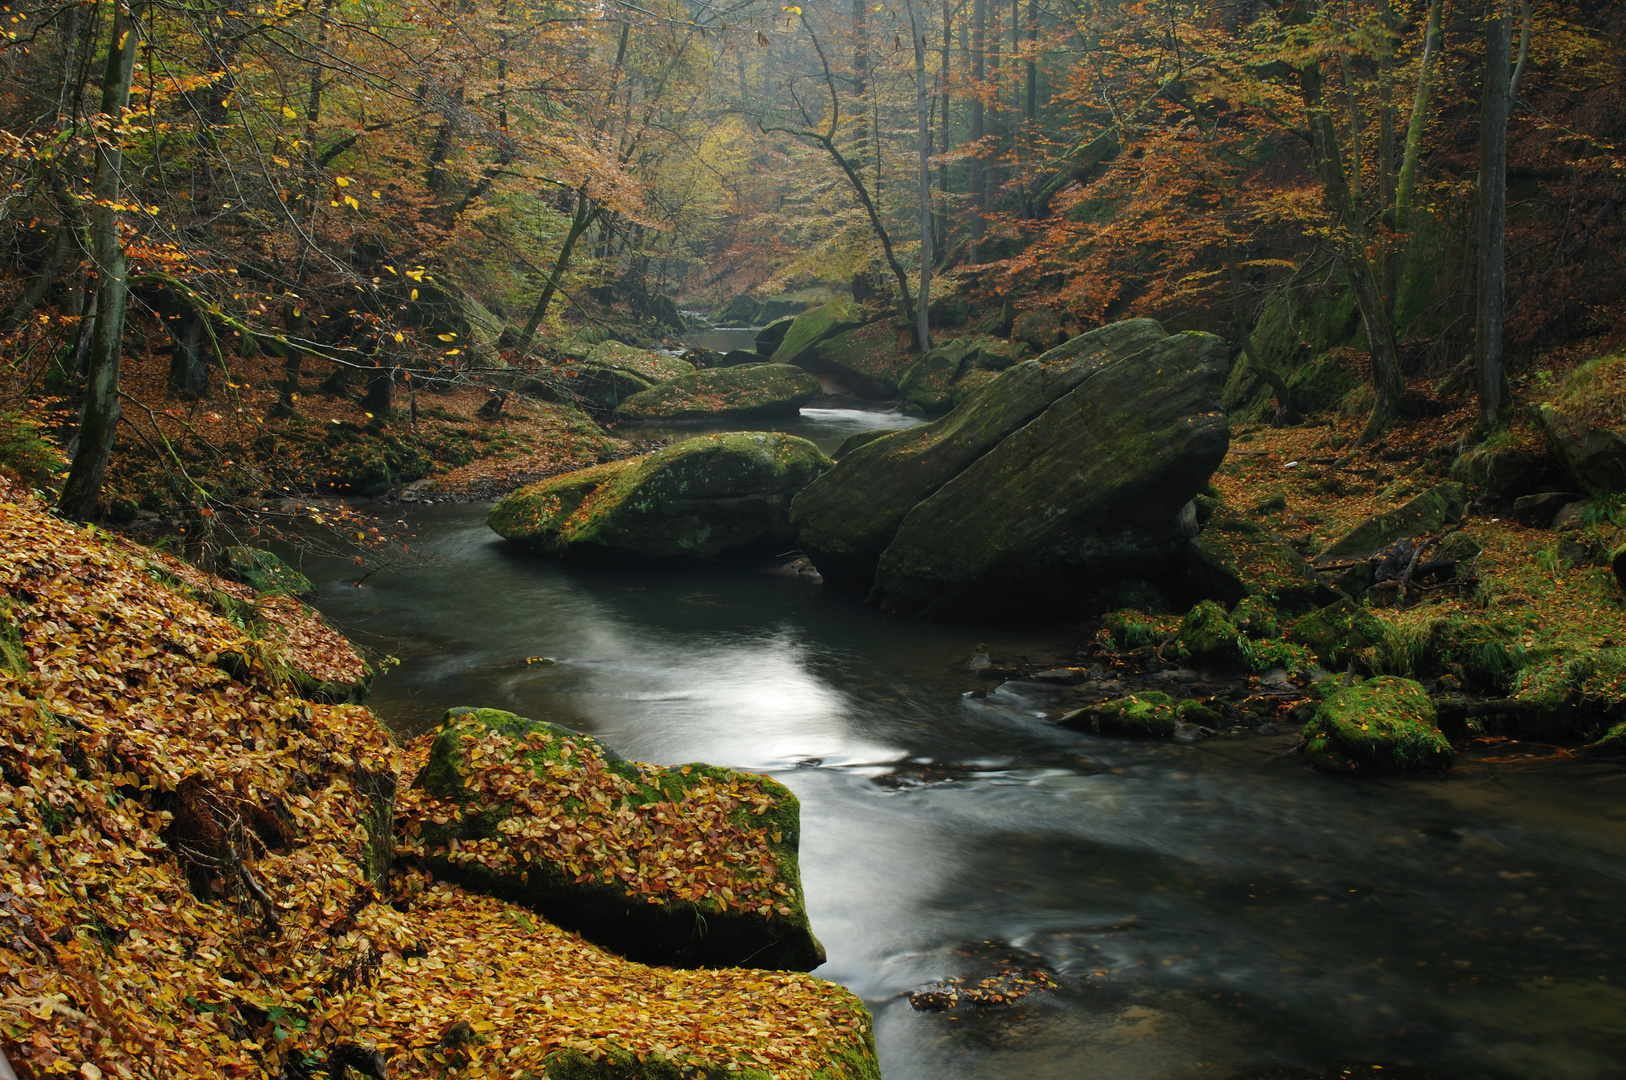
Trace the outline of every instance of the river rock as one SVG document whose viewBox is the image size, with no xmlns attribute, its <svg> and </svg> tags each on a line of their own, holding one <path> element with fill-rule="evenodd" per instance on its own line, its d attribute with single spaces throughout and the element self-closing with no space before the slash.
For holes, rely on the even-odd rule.
<svg viewBox="0 0 1626 1080">
<path fill-rule="evenodd" d="M 817 350 L 820 344 L 844 332 L 871 322 L 870 314 L 862 307 L 849 301 L 835 300 L 815 309 L 795 316 L 772 355 L 773 362 L 815 368 L 819 360 Z"/>
<path fill-rule="evenodd" d="M 1438 726 L 1434 704 L 1422 686 L 1414 681 L 1390 676 L 1381 676 L 1333 688 L 1321 701 L 1303 731 L 1305 759 L 1317 770 L 1337 774 L 1374 774 L 1436 772 L 1448 770 L 1455 752 Z"/>
<path fill-rule="evenodd" d="M 1626 412 L 1621 403 L 1626 377 L 1626 355 L 1613 355 L 1592 360 L 1569 375 L 1553 401 L 1541 405 L 1537 415 L 1553 454 L 1580 487 L 1591 496 L 1626 491 Z"/>
<path fill-rule="evenodd" d="M 1097 734 L 1139 738 L 1165 738 L 1175 735 L 1179 723 L 1177 704 L 1171 696 L 1160 691 L 1143 691 L 1122 698 L 1079 709 L 1062 716 L 1058 722 L 1065 727 Z"/>
<path fill-rule="evenodd" d="M 892 433 L 847 450 L 834 468 L 798 495 L 791 509 L 801 548 L 820 570 L 828 586 L 865 595 L 872 587 L 879 560 L 909 511 L 1044 409 L 1039 365 L 1029 362 L 1002 373 L 992 384 L 938 421 Z"/>
<path fill-rule="evenodd" d="M 832 464 L 810 441 L 778 433 L 743 432 L 708 435 L 676 443 L 654 453 L 553 477 L 510 494 L 492 509 L 487 522 L 496 532 L 522 548 L 562 558 L 596 562 L 687 562 L 709 560 L 779 547 L 793 540 L 788 511 L 793 497 Z"/>
<path fill-rule="evenodd" d="M 840 333 L 819 343 L 814 349 L 814 359 L 801 365 L 819 373 L 833 376 L 855 395 L 877 400 L 894 398 L 899 393 L 899 379 L 915 360 L 900 343 L 898 333 L 885 322 L 877 322 Z"/>
<path fill-rule="evenodd" d="M 700 371 L 673 379 L 627 398 L 616 411 L 623 420 L 638 422 L 675 422 L 730 418 L 745 419 L 791 415 L 820 392 L 819 380 L 800 368 L 778 363 L 760 363 Z"/>
<path fill-rule="evenodd" d="M 1266 598 L 1283 613 L 1298 614 L 1335 598 L 1336 594 L 1321 582 L 1305 558 L 1258 523 L 1222 503 L 1213 508 L 1199 535 L 1186 548 L 1186 567 L 1189 584 L 1197 595 L 1233 604 L 1248 595 Z"/>
<path fill-rule="evenodd" d="M 787 315 L 770 321 L 757 335 L 754 342 L 755 350 L 765 359 L 770 359 L 784 339 L 795 319 L 795 315 Z"/>
<path fill-rule="evenodd" d="M 1167 336 L 1153 320 L 1133 320 L 1082 334 L 1054 353 L 1050 368 L 1029 360 L 1006 370 L 943 417 L 929 424 L 888 435 L 860 448 L 845 447 L 837 468 L 809 487 L 792 507 L 801 546 L 832 587 L 862 595 L 870 593 L 882 554 L 892 542 L 905 516 L 917 505 L 1040 414 L 1045 408 L 1105 363 L 1145 348 L 1149 342 Z"/>
<path fill-rule="evenodd" d="M 1443 529 L 1447 525 L 1460 520 L 1466 508 L 1467 492 L 1463 484 L 1456 482 L 1445 482 L 1420 494 L 1398 508 L 1369 518 L 1319 555 L 1315 561 L 1320 565 L 1365 560 L 1399 539 L 1409 537 L 1419 538 Z"/>
<path fill-rule="evenodd" d="M 1178 633 L 1179 643 L 1184 651 L 1200 664 L 1234 670 L 1243 666 L 1244 661 L 1242 632 L 1223 606 L 1211 600 L 1205 600 L 1192 608 L 1182 619 Z"/>
<path fill-rule="evenodd" d="M 798 873 L 799 805 L 795 795 L 771 778 L 698 764 L 669 768 L 634 765 L 588 734 L 494 709 L 454 708 L 444 716 L 417 784 L 429 797 L 405 826 L 406 848 L 436 874 L 459 881 L 467 888 L 524 904 L 555 923 L 625 957 L 644 963 L 691 967 L 741 966 L 808 971 L 826 959 L 809 926 Z"/>
<path fill-rule="evenodd" d="M 1177 523 L 1183 506 L 1204 487 L 1228 448 L 1228 426 L 1218 401 L 1231 358 L 1223 339 L 1206 333 L 1189 332 L 1167 337 L 1125 359 L 1100 362 L 1076 387 L 910 510 L 880 560 L 872 599 L 891 610 L 938 617 L 1062 608 L 1087 590 L 1130 577 L 1170 578 L 1186 543 Z"/>
</svg>

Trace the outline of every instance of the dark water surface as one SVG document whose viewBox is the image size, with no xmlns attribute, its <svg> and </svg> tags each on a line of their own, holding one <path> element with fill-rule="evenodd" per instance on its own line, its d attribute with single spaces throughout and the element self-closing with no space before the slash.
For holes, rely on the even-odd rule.
<svg viewBox="0 0 1626 1080">
<path fill-rule="evenodd" d="M 802 873 L 814 926 L 830 955 L 820 974 L 850 986 L 871 1005 L 888 1080 L 963 1078 L 1222 1079 L 1253 1070 L 1330 1063 L 1404 1065 L 1455 1077 L 1626 1079 L 1626 772 L 1594 765 L 1526 772 L 1478 764 L 1440 780 L 1332 780 L 1276 754 L 1285 740 L 1246 732 L 1192 746 L 1107 740 L 1057 729 L 1039 716 L 1067 692 L 1027 683 L 980 684 L 964 663 L 982 641 L 997 658 L 1065 659 L 1082 636 L 1074 627 L 946 627 L 887 618 L 806 580 L 749 567 L 646 573 L 578 569 L 515 553 L 486 529 L 481 505 L 415 508 L 406 519 L 433 560 L 350 587 L 346 566 L 311 565 L 323 610 L 361 643 L 404 660 L 378 683 L 371 704 L 402 734 L 426 730 L 452 705 L 490 705 L 587 729 L 633 759 L 668 764 L 699 760 L 775 774 L 803 800 Z M 1053 971 L 1060 989 L 1001 1008 L 924 1014 L 899 995 L 941 978 L 983 975 L 1011 963 Z"/>
</svg>

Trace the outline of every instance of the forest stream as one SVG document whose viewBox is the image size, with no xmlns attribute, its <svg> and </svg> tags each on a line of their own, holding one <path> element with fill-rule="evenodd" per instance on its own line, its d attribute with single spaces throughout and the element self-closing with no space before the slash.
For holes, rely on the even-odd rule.
<svg viewBox="0 0 1626 1080">
<path fill-rule="evenodd" d="M 1620 808 L 1621 771 L 1573 762 L 1528 769 L 1471 757 L 1446 777 L 1329 778 L 1282 754 L 1292 736 L 1238 726 L 1203 744 L 1114 740 L 1063 730 L 1046 720 L 1069 691 L 1035 682 L 982 680 L 966 664 L 982 643 L 996 660 L 1067 661 L 1080 642 L 1075 626 L 943 626 L 885 616 L 776 563 L 646 573 L 581 568 L 518 553 L 486 528 L 484 504 L 400 508 L 423 563 L 378 574 L 357 589 L 348 564 L 306 561 L 324 611 L 353 639 L 403 662 L 379 679 L 369 703 L 400 736 L 425 731 L 452 705 L 487 705 L 588 730 L 632 759 L 667 764 L 702 761 L 775 775 L 802 800 L 801 865 L 812 923 L 830 958 L 817 973 L 853 988 L 873 1009 L 882 1068 L 888 1079 L 1087 1076 L 1107 1080 L 1296 1075 L 1268 1070 L 1335 1066 L 1372 1076 L 1584 1078 L 1626 1077 L 1626 913 L 1626 813 Z M 1003 1003 L 920 1010 L 908 995 L 949 979 L 999 988 L 1045 975 L 1055 988 Z M 858 407 L 807 410 L 794 427 L 829 451 L 857 426 L 907 421 Z"/>
</svg>

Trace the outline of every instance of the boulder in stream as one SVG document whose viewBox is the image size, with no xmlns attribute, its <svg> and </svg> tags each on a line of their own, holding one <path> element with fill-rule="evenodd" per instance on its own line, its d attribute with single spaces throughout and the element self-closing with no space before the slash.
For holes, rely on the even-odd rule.
<svg viewBox="0 0 1626 1080">
<path fill-rule="evenodd" d="M 634 422 L 677 422 L 722 419 L 747 419 L 791 415 L 820 392 L 818 380 L 799 367 L 774 363 L 754 363 L 695 372 L 681 376 L 633 395 L 622 402 L 616 413 L 621 419 Z"/>
<path fill-rule="evenodd" d="M 890 399 L 899 394 L 899 380 L 914 361 L 906 346 L 900 345 L 898 332 L 883 321 L 844 331 L 819 343 L 814 350 L 814 357 L 800 363 L 819 374 L 831 376 L 856 396 L 872 399 Z"/>
<path fill-rule="evenodd" d="M 810 441 L 779 433 L 739 432 L 703 436 L 673 444 L 657 452 L 553 477 L 510 494 L 492 509 L 487 524 L 516 545 L 544 554 L 590 562 L 687 562 L 710 560 L 779 547 L 793 540 L 788 511 L 793 497 L 832 464 Z"/>
<path fill-rule="evenodd" d="M 816 366 L 818 362 L 817 348 L 820 344 L 842 333 L 872 321 L 869 313 L 862 306 L 847 301 L 837 300 L 795 316 L 771 356 L 775 363 L 793 364 L 804 367 Z M 758 336 L 758 351 L 762 350 L 762 335 Z"/>
<path fill-rule="evenodd" d="M 474 891 L 518 902 L 595 943 L 638 962 L 686 967 L 748 967 L 808 971 L 826 959 L 809 926 L 798 872 L 799 804 L 793 793 L 771 778 L 700 764 L 666 768 L 630 763 L 596 739 L 560 726 L 493 709 L 455 708 L 445 714 L 415 787 L 413 811 L 401 824 L 401 852 Z"/>
<path fill-rule="evenodd" d="M 885 435 L 860 446 L 844 446 L 838 466 L 797 497 L 792 514 L 801 546 L 833 588 L 864 595 L 872 590 L 879 561 L 910 511 L 1026 425 L 1099 366 L 1144 347 L 1165 334 L 1152 320 L 1133 320 L 1080 335 L 1058 351 L 1050 369 L 1032 360 L 1007 368 L 941 418 L 927 425 Z"/>
<path fill-rule="evenodd" d="M 1303 731 L 1306 761 L 1320 771 L 1338 774 L 1375 774 L 1437 772 L 1449 769 L 1455 751 L 1439 728 L 1435 708 L 1427 692 L 1416 681 L 1390 676 L 1381 676 L 1336 686 L 1325 694 Z"/>
<path fill-rule="evenodd" d="M 1231 359 L 1223 339 L 1199 331 L 1169 336 L 1126 358 L 1102 362 L 1070 391 L 908 511 L 877 567 L 873 600 L 891 611 L 937 617 L 1061 609 L 1088 590 L 1131 577 L 1165 579 L 1175 576 L 1186 541 L 1178 523 L 1183 506 L 1204 488 L 1228 449 L 1228 425 L 1218 402 Z M 997 382 L 961 407 L 970 407 Z"/>
</svg>

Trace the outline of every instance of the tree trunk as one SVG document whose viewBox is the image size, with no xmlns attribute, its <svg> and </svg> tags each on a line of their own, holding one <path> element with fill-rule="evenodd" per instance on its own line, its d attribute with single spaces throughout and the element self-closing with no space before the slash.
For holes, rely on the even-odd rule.
<svg viewBox="0 0 1626 1080">
<path fill-rule="evenodd" d="M 591 205 L 584 188 L 579 188 L 576 193 L 576 202 L 569 229 L 540 295 L 529 316 L 518 341 L 517 350 L 522 356 L 530 349 L 537 328 L 543 319 L 565 271 L 569 264 L 574 247 L 581 235 L 599 215 L 599 208 Z"/>
<path fill-rule="evenodd" d="M 1388 306 L 1370 258 L 1364 224 L 1352 202 L 1347 175 L 1340 156 L 1336 129 L 1322 98 L 1322 75 L 1319 60 L 1299 69 L 1302 95 L 1310 126 L 1312 156 L 1337 227 L 1346 235 L 1340 254 L 1369 338 L 1372 383 L 1377 400 L 1359 441 L 1363 444 L 1375 440 L 1399 417 L 1399 403 L 1404 387 L 1392 322 L 1388 316 Z"/>
<path fill-rule="evenodd" d="M 96 146 L 94 189 L 96 201 L 91 220 L 92 258 L 98 282 L 98 312 L 91 335 L 85 396 L 75 455 L 57 506 L 61 513 L 72 520 L 89 520 L 95 512 L 119 420 L 119 368 L 127 292 L 125 260 L 118 228 L 118 203 L 122 185 L 123 154 L 118 131 L 109 131 Z M 101 112 L 112 126 L 121 123 L 128 101 L 138 45 L 137 35 L 146 0 L 133 0 L 128 7 L 116 6 L 102 86 Z"/>
<path fill-rule="evenodd" d="M 952 139 L 950 121 L 951 97 L 950 91 L 951 59 L 951 47 L 953 39 L 953 28 L 951 0 L 943 0 L 943 35 L 941 51 L 939 78 L 942 89 L 941 100 L 941 119 L 939 125 L 939 143 L 944 153 L 952 147 Z M 946 211 L 940 216 L 936 236 L 938 250 L 946 249 L 949 230 Z M 949 167 L 946 160 L 939 165 L 938 186 L 940 192 L 947 195 L 949 191 Z"/>
<path fill-rule="evenodd" d="M 931 171 L 930 166 L 931 140 L 929 121 L 929 99 L 927 95 L 924 28 L 917 19 L 914 0 L 905 0 L 912 35 L 916 77 L 921 251 L 919 261 L 920 280 L 916 324 L 918 347 L 922 353 L 931 348 L 928 309 L 932 259 Z"/>
<path fill-rule="evenodd" d="M 1479 405 L 1477 429 L 1483 435 L 1499 425 L 1505 412 L 1503 339 L 1505 319 L 1505 285 L 1504 256 L 1506 213 L 1507 129 L 1510 107 L 1528 56 L 1530 4 L 1525 2 L 1518 72 L 1510 74 L 1511 28 L 1504 0 L 1492 0 L 1485 22 L 1486 62 L 1482 94 L 1480 134 L 1478 303 L 1476 325 L 1476 363 Z"/>
<path fill-rule="evenodd" d="M 973 147 L 969 163 L 971 204 L 969 226 L 970 243 L 968 261 L 971 266 L 979 263 L 987 194 L 986 168 L 982 155 L 982 141 L 985 135 L 985 107 L 982 95 L 985 70 L 985 44 L 987 24 L 986 0 L 974 0 L 971 37 L 971 84 L 972 88 L 970 138 Z"/>
<path fill-rule="evenodd" d="M 377 420 L 387 419 L 393 407 L 393 385 L 395 370 L 393 366 L 376 362 L 370 370 L 361 404 L 363 411 L 371 414 Z"/>
</svg>

